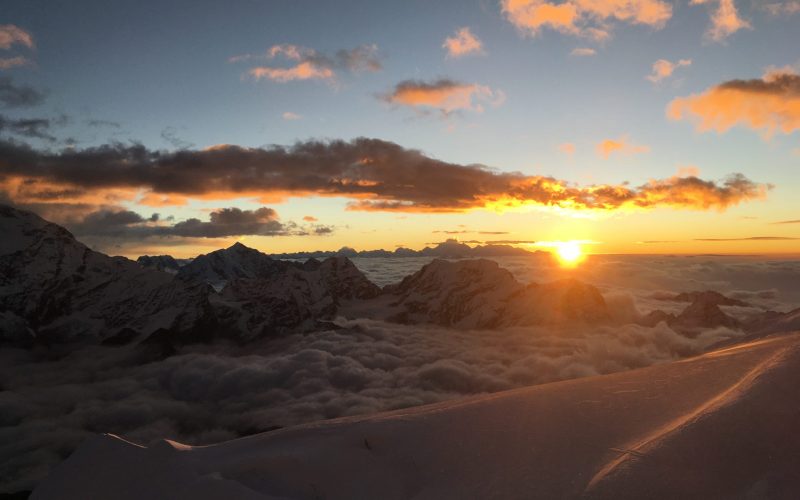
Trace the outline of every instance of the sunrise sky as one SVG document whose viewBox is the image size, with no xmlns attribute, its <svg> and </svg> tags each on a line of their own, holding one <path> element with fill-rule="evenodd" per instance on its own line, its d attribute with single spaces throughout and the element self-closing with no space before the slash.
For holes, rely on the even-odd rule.
<svg viewBox="0 0 800 500">
<path fill-rule="evenodd" d="M 134 257 L 149 252 L 189 257 L 240 241 L 266 252 L 330 249 L 418 248 L 450 238 L 476 243 L 503 241 L 543 249 L 555 241 L 580 240 L 588 253 L 695 253 L 800 254 L 800 1 L 718 0 L 543 0 L 373 1 L 83 1 L 6 0 L 0 13 L 0 201 L 28 208 L 71 229 L 77 237 L 102 251 Z"/>
</svg>

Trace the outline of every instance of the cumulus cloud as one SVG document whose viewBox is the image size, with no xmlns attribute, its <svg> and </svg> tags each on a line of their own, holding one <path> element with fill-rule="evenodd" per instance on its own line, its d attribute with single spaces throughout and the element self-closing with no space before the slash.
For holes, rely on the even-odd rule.
<svg viewBox="0 0 800 500">
<path fill-rule="evenodd" d="M 671 76 L 676 69 L 686 66 L 690 66 L 693 62 L 689 59 L 682 59 L 674 63 L 664 59 L 660 59 L 653 63 L 651 74 L 645 77 L 653 83 L 658 83 Z"/>
<path fill-rule="evenodd" d="M 446 50 L 448 57 L 457 58 L 472 54 L 484 54 L 483 45 L 480 39 L 472 33 L 469 27 L 462 27 L 456 31 L 455 35 L 446 38 L 442 46 Z"/>
<path fill-rule="evenodd" d="M 711 22 L 705 36 L 709 39 L 718 42 L 722 42 L 729 36 L 743 29 L 751 29 L 750 23 L 740 17 L 734 0 L 691 0 L 690 5 L 712 4 L 716 2 L 716 7 L 711 14 Z"/>
<path fill-rule="evenodd" d="M 35 45 L 33 37 L 29 32 L 13 24 L 8 24 L 4 25 L 0 25 L 0 49 L 6 50 L 17 44 L 22 45 L 30 49 L 35 48 Z"/>
<path fill-rule="evenodd" d="M 504 93 L 498 90 L 494 90 L 487 86 L 464 83 L 448 79 L 441 79 L 429 82 L 414 80 L 408 80 L 398 83 L 391 92 L 379 97 L 390 104 L 412 107 L 423 113 L 437 111 L 445 117 L 457 111 L 468 111 L 483 112 L 485 103 L 494 106 L 501 105 L 505 98 Z"/>
<path fill-rule="evenodd" d="M 377 45 L 364 45 L 348 50 L 340 50 L 331 56 L 319 52 L 313 49 L 289 44 L 271 46 L 264 55 L 259 56 L 248 54 L 236 56 L 229 58 L 229 62 L 235 63 L 259 59 L 272 60 L 278 58 L 290 62 L 290 66 L 255 66 L 246 73 L 257 80 L 267 79 L 280 83 L 284 83 L 297 80 L 324 80 L 331 81 L 335 79 L 338 71 L 342 70 L 354 73 L 369 71 L 373 72 L 382 69 Z"/>
<path fill-rule="evenodd" d="M 462 165 L 431 158 L 421 152 L 377 139 L 358 138 L 352 141 L 302 141 L 290 147 L 249 148 L 226 145 L 200 150 L 186 150 L 173 152 L 151 151 L 141 145 L 114 144 L 81 150 L 69 149 L 59 152 L 41 151 L 16 142 L 0 141 L 0 189 L 17 204 L 54 201 L 80 203 L 131 200 L 153 204 L 185 203 L 190 198 L 214 199 L 251 198 L 267 200 L 290 196 L 338 196 L 352 199 L 349 209 L 418 212 L 454 212 L 480 208 L 497 210 L 532 205 L 567 208 L 607 210 L 666 207 L 689 209 L 722 209 L 750 200 L 764 198 L 771 186 L 755 183 L 738 173 L 716 183 L 692 176 L 655 179 L 635 188 L 625 184 L 579 186 L 552 177 L 499 171 L 480 165 Z M 55 198 L 50 193 L 64 192 Z"/>
<path fill-rule="evenodd" d="M 674 120 L 688 119 L 695 121 L 698 132 L 713 130 L 722 133 L 738 125 L 761 131 L 767 138 L 777 132 L 788 134 L 800 129 L 800 74 L 790 68 L 768 70 L 762 78 L 756 79 L 727 81 L 708 89 L 702 93 L 674 99 L 667 107 L 667 116 Z"/>
<path fill-rule="evenodd" d="M 10 76 L 0 76 L 0 105 L 7 108 L 14 108 L 31 107 L 36 106 L 44 102 L 45 96 L 43 93 L 27 85 L 15 85 Z"/>
<path fill-rule="evenodd" d="M 502 0 L 501 5 L 502 11 L 507 19 L 525 34 L 536 36 L 545 28 L 565 34 L 589 38 L 600 42 L 611 37 L 610 30 L 615 22 L 646 25 L 656 29 L 662 28 L 672 15 L 672 8 L 670 3 L 659 0 L 571 0 L 559 3 L 542 0 Z"/>
<path fill-rule="evenodd" d="M 599 155 L 606 159 L 609 159 L 611 155 L 616 153 L 618 154 L 629 155 L 649 152 L 650 150 L 649 146 L 630 144 L 626 135 L 617 139 L 606 139 L 599 143 L 596 148 Z"/>
<path fill-rule="evenodd" d="M 583 57 L 592 56 L 596 55 L 596 50 L 592 48 L 587 48 L 584 47 L 580 48 L 576 48 L 571 51 L 569 55 Z"/>
</svg>

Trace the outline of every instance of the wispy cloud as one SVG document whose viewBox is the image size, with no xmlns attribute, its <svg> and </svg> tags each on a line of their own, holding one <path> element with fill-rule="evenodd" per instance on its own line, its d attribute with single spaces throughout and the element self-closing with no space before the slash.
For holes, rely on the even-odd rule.
<svg viewBox="0 0 800 500">
<path fill-rule="evenodd" d="M 697 238 L 692 241 L 717 242 L 747 241 L 783 241 L 800 240 L 800 238 L 791 237 L 773 236 L 755 236 L 751 237 L 731 238 Z"/>
<path fill-rule="evenodd" d="M 350 73 L 357 73 L 367 71 L 379 71 L 382 67 L 378 53 L 377 45 L 364 45 L 348 50 L 340 50 L 331 56 L 319 52 L 313 49 L 289 44 L 271 46 L 265 53 L 260 55 L 246 54 L 230 57 L 228 62 L 237 63 L 258 60 L 267 60 L 282 59 L 292 64 L 281 66 L 265 65 L 253 67 L 246 73 L 257 80 L 266 79 L 279 83 L 283 83 L 300 80 L 324 80 L 331 81 L 335 79 L 338 71 L 346 71 Z"/>
<path fill-rule="evenodd" d="M 21 56 L 14 56 L 16 57 L 4 58 L 0 58 L 0 70 L 6 70 L 11 69 L 17 67 L 29 66 L 33 64 L 33 61 L 25 57 Z"/>
<path fill-rule="evenodd" d="M 693 62 L 689 59 L 682 59 L 674 63 L 664 59 L 658 59 L 652 66 L 652 70 L 650 75 L 646 76 L 646 79 L 654 83 L 658 83 L 665 79 L 670 77 L 674 72 L 677 69 L 681 67 L 690 66 Z"/>
<path fill-rule="evenodd" d="M 28 85 L 16 85 L 10 76 L 0 76 L 0 106 L 8 108 L 19 108 L 36 106 L 44 102 L 45 98 L 44 93 Z"/>
<path fill-rule="evenodd" d="M 32 35 L 27 31 L 13 24 L 9 24 L 5 25 L 0 25 L 0 49 L 7 50 L 13 46 L 19 44 L 31 49 L 35 48 L 35 43 Z"/>
<path fill-rule="evenodd" d="M 573 56 L 584 57 L 592 56 L 596 55 L 596 50 L 592 48 L 580 47 L 582 48 L 574 48 L 569 54 Z"/>
<path fill-rule="evenodd" d="M 449 57 L 458 58 L 472 54 L 484 54 L 482 41 L 472 33 L 469 27 L 463 27 L 456 31 L 455 35 L 450 37 L 446 38 L 442 46 L 446 50 Z"/>
<path fill-rule="evenodd" d="M 604 140 L 597 145 L 597 153 L 605 159 L 608 159 L 613 154 L 629 155 L 650 152 L 649 146 L 630 144 L 628 136 L 623 136 L 617 139 L 608 139 Z"/>
<path fill-rule="evenodd" d="M 711 22 L 705 36 L 709 39 L 716 42 L 721 42 L 731 35 L 743 29 L 750 29 L 752 28 L 749 22 L 740 17 L 739 13 L 734 0 L 691 0 L 689 5 L 696 5 L 717 3 L 716 7 L 711 13 Z"/>
<path fill-rule="evenodd" d="M 302 116 L 298 114 L 293 112 L 287 111 L 282 114 L 282 118 L 285 120 L 290 121 L 294 121 L 302 119 Z"/>
</svg>

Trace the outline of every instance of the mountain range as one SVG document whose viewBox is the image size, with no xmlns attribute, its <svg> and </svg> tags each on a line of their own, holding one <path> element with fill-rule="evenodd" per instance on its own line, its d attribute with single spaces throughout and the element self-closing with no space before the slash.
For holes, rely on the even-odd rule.
<svg viewBox="0 0 800 500">
<path fill-rule="evenodd" d="M 0 242 L 0 328 L 2 341 L 25 345 L 82 342 L 86 343 L 189 342 L 226 338 L 241 342 L 299 331 L 310 331 L 340 316 L 368 318 L 411 324 L 433 324 L 464 329 L 514 326 L 583 324 L 600 325 L 616 323 L 602 293 L 593 286 L 573 279 L 523 285 L 493 260 L 479 259 L 452 261 L 436 259 L 398 283 L 378 288 L 345 256 L 338 255 L 319 260 L 311 258 L 304 261 L 276 259 L 240 243 L 182 262 L 167 256 L 143 257 L 137 262 L 92 251 L 63 228 L 26 211 L 0 205 L 0 230 L 5 237 Z M 743 321 L 726 314 L 720 307 L 748 305 L 712 291 L 681 293 L 668 300 L 689 304 L 678 314 L 656 310 L 631 321 L 648 327 L 663 322 L 682 334 L 694 335 L 704 328 L 729 327 L 762 334 L 798 327 L 800 309 L 787 313 L 769 312 L 755 314 Z M 456 256 L 459 252 L 485 252 L 493 246 L 472 248 L 452 241 L 426 251 Z"/>
</svg>

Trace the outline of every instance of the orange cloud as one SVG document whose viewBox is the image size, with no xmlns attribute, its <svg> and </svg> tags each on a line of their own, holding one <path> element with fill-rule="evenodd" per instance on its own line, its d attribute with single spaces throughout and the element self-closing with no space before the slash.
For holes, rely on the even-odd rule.
<svg viewBox="0 0 800 500">
<path fill-rule="evenodd" d="M 597 151 L 599 155 L 606 159 L 607 159 L 614 153 L 627 154 L 625 155 L 649 152 L 650 148 L 647 146 L 629 144 L 626 135 L 618 139 L 606 139 L 597 145 Z"/>
<path fill-rule="evenodd" d="M 575 152 L 576 148 L 574 144 L 572 143 L 566 142 L 568 143 L 563 143 L 558 146 L 559 151 L 569 156 L 572 156 Z"/>
<path fill-rule="evenodd" d="M 20 44 L 32 49 L 35 45 L 32 35 L 28 32 L 17 26 L 10 24 L 5 25 L 0 25 L 0 49 L 9 50 L 14 44 Z"/>
<path fill-rule="evenodd" d="M 502 104 L 505 95 L 500 90 L 493 90 L 489 87 L 476 84 L 467 84 L 447 79 L 441 79 L 429 83 L 422 81 L 409 80 L 398 83 L 391 93 L 382 96 L 383 100 L 392 104 L 408 106 L 425 110 L 436 109 L 444 115 L 448 115 L 456 111 L 468 110 L 479 112 L 483 112 L 485 103 L 495 106 Z"/>
<path fill-rule="evenodd" d="M 690 119 L 696 122 L 697 130 L 701 132 L 712 130 L 722 133 L 734 126 L 739 125 L 762 131 L 766 138 L 777 132 L 788 134 L 800 129 L 800 75 L 787 67 L 767 72 L 761 79 L 741 80 L 732 80 L 713 87 L 700 94 L 677 98 L 668 105 L 667 116 L 674 120 Z"/>
<path fill-rule="evenodd" d="M 350 50 L 340 50 L 331 56 L 326 55 L 309 48 L 288 44 L 281 44 L 270 47 L 264 55 L 243 54 L 231 57 L 227 60 L 232 63 L 244 62 L 254 59 L 263 59 L 272 60 L 278 58 L 295 63 L 288 67 L 262 66 L 254 67 L 247 71 L 249 75 L 257 80 L 266 79 L 281 83 L 299 80 L 326 80 L 331 81 L 335 79 L 337 70 L 342 70 L 354 73 L 365 71 L 377 71 L 382 68 L 378 55 L 378 47 L 374 45 L 363 45 Z"/>
<path fill-rule="evenodd" d="M 669 3 L 659 0 L 572 0 L 560 3 L 554 3 L 543 0 L 502 0 L 501 8 L 507 19 L 525 34 L 536 35 L 545 27 L 562 33 L 589 38 L 601 41 L 609 37 L 610 21 L 618 21 L 633 24 L 643 24 L 659 29 L 672 17 L 672 8 Z"/>
<path fill-rule="evenodd" d="M 569 53 L 571 54 L 569 55 L 582 57 L 593 56 L 596 54 L 596 50 L 591 48 L 575 48 Z"/>
<path fill-rule="evenodd" d="M 316 222 L 319 220 L 315 217 L 311 216 L 304 216 L 303 219 L 304 221 L 309 222 Z"/>
<path fill-rule="evenodd" d="M 711 23 L 706 33 L 706 37 L 714 41 L 721 42 L 729 36 L 742 29 L 751 29 L 751 25 L 745 20 L 740 17 L 737 9 L 734 0 L 691 0 L 689 5 L 694 5 L 709 4 L 713 2 L 718 2 L 717 8 L 711 14 Z"/>
<path fill-rule="evenodd" d="M 449 57 L 457 58 L 472 54 L 483 54 L 483 45 L 480 39 L 475 36 L 468 27 L 464 27 L 458 30 L 454 36 L 446 38 L 442 46 L 446 49 Z"/>
<path fill-rule="evenodd" d="M 310 62 L 302 62 L 293 67 L 289 68 L 256 67 L 249 70 L 248 74 L 252 76 L 257 80 L 265 78 L 278 82 L 283 83 L 295 80 L 323 79 L 331 79 L 336 75 L 331 69 L 317 66 Z"/>
<path fill-rule="evenodd" d="M 682 59 L 674 63 L 664 59 L 658 59 L 653 65 L 651 74 L 645 77 L 653 83 L 657 83 L 671 76 L 678 67 L 689 66 L 693 63 L 690 59 Z"/>
</svg>

